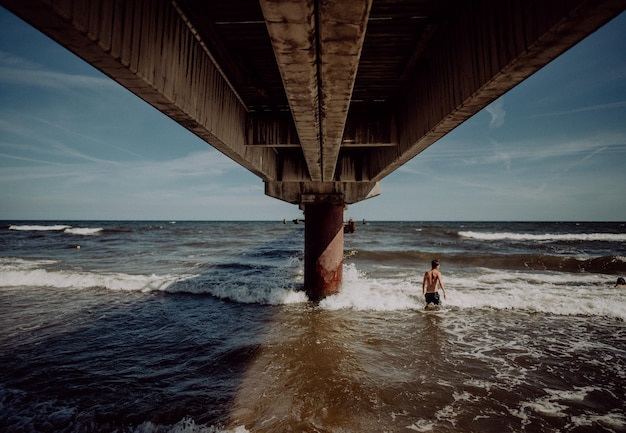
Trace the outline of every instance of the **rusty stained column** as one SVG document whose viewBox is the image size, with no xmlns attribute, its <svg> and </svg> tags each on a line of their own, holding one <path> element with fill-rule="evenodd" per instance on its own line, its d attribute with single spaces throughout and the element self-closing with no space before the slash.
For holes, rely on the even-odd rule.
<svg viewBox="0 0 626 433">
<path fill-rule="evenodd" d="M 305 229 L 304 288 L 310 300 L 316 301 L 330 295 L 338 293 L 342 278 L 343 252 L 344 243 L 343 220 L 344 205 L 329 203 L 311 203 L 304 205 Z"/>
</svg>

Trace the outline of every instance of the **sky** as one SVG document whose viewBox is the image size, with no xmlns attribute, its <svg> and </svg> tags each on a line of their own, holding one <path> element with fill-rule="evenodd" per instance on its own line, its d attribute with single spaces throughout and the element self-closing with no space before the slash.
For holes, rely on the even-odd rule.
<svg viewBox="0 0 626 433">
<path fill-rule="evenodd" d="M 0 6 L 0 220 L 279 220 L 303 217 L 298 207 L 264 195 L 264 183 L 258 178 Z M 626 221 L 626 11 L 485 108 L 383 180 L 381 195 L 349 206 L 344 215 L 346 219 L 425 221 Z"/>
</svg>

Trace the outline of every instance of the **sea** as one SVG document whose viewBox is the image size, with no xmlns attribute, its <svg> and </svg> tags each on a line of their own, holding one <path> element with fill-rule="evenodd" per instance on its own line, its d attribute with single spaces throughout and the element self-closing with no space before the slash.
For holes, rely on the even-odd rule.
<svg viewBox="0 0 626 433">
<path fill-rule="evenodd" d="M 626 288 L 616 286 L 617 277 L 626 277 L 626 222 L 401 222 L 357 221 L 356 232 L 344 234 L 343 282 L 338 294 L 313 303 L 303 293 L 304 222 L 94 221 L 1 221 L 0 226 L 0 432 L 246 433 L 251 432 L 577 432 L 626 432 Z M 437 310 L 425 310 L 421 282 L 433 259 L 439 259 L 447 296 Z"/>
</svg>

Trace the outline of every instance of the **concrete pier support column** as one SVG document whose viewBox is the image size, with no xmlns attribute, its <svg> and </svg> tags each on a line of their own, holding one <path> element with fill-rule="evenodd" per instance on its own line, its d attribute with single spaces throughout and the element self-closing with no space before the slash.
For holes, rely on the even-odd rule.
<svg viewBox="0 0 626 433">
<path fill-rule="evenodd" d="M 305 251 L 304 286 L 308 297 L 312 300 L 318 300 L 338 292 L 342 277 L 344 237 L 343 230 L 343 204 L 319 203 L 313 203 L 304 205 L 305 225 Z"/>
</svg>

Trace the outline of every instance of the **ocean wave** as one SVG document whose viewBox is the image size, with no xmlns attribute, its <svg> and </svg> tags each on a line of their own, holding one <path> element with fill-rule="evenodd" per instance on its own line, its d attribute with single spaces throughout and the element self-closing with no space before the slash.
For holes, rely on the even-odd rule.
<svg viewBox="0 0 626 433">
<path fill-rule="evenodd" d="M 80 272 L 68 270 L 52 270 L 41 267 L 54 263 L 50 261 L 30 261 L 19 259 L 1 259 L 0 264 L 0 286 L 7 287 L 50 287 L 62 289 L 83 289 L 99 287 L 117 291 L 139 291 L 143 292 L 156 291 L 164 291 L 175 283 L 192 276 L 180 276 L 166 275 L 162 276 L 152 275 L 135 275 L 120 273 L 108 273 Z"/>
<path fill-rule="evenodd" d="M 74 227 L 67 225 L 10 225 L 8 230 L 25 231 L 51 231 L 62 232 L 70 234 L 79 235 L 93 235 L 102 232 L 104 228 L 88 228 Z"/>
<path fill-rule="evenodd" d="M 479 254 L 460 257 L 453 257 L 449 260 L 457 265 L 468 266 L 477 266 L 495 269 L 520 270 L 533 270 L 554 271 L 571 273 L 618 274 L 626 273 L 626 262 L 619 257 L 615 256 L 606 256 L 590 258 L 559 256 L 540 254 L 536 255 L 530 254 L 490 255 L 482 255 Z"/>
<path fill-rule="evenodd" d="M 529 313 L 544 313 L 567 316 L 589 316 L 610 317 L 626 321 L 626 290 L 613 288 L 614 279 L 607 275 L 546 272 L 492 270 L 486 268 L 470 274 L 444 274 L 447 296 L 443 303 L 442 314 L 448 309 L 489 309 L 525 311 Z M 422 295 L 421 280 L 414 275 L 399 276 L 395 278 L 376 278 L 359 271 L 353 263 L 344 267 L 344 278 L 340 292 L 321 301 L 320 306 L 325 309 L 336 310 L 347 309 L 381 311 L 415 310 L 424 311 L 424 303 Z"/>
<path fill-rule="evenodd" d="M 72 227 L 67 225 L 10 225 L 8 230 L 25 231 L 63 231 Z"/>
<path fill-rule="evenodd" d="M 44 396 L 38 396 L 34 402 L 28 400 L 34 398 L 24 391 L 6 387 L 0 384 L 0 396 L 5 414 L 11 414 L 3 419 L 3 425 L 8 426 L 8 431 L 42 431 L 41 426 L 47 427 L 44 431 L 56 431 L 53 426 L 59 427 L 59 431 L 118 431 L 92 420 L 96 417 L 93 408 L 81 409 L 69 406 L 63 400 L 55 399 L 48 399 Z M 133 433 L 251 433 L 243 425 L 227 428 L 222 426 L 206 424 L 196 421 L 190 416 L 184 416 L 181 420 L 172 424 L 166 424 L 151 420 L 147 420 L 136 426 L 128 426 L 122 430 Z"/>
<path fill-rule="evenodd" d="M 45 266 L 50 265 L 57 263 L 57 260 L 48 260 L 44 259 L 38 260 L 34 259 L 28 260 L 20 258 L 15 258 L 8 257 L 4 258 L 0 258 L 0 273 L 4 271 L 13 270 L 27 270 L 34 269 Z M 0 279 L 0 283 L 4 280 Z"/>
<path fill-rule="evenodd" d="M 344 250 L 344 259 L 359 261 L 367 261 L 377 263 L 385 263 L 389 262 L 394 263 L 410 262 L 413 263 L 421 261 L 430 262 L 433 253 L 426 253 L 418 251 L 408 250 L 401 251 L 354 249 Z"/>
<path fill-rule="evenodd" d="M 488 309 L 525 311 L 531 313 L 544 313 L 565 316 L 611 317 L 622 321 L 626 320 L 626 290 L 614 288 L 614 281 L 612 277 L 589 274 L 580 274 L 537 272 L 512 272 L 488 269 L 484 269 L 482 273 L 470 276 L 444 276 L 448 291 L 448 298 L 446 305 L 463 309 Z"/>
<path fill-rule="evenodd" d="M 191 417 L 185 417 L 179 422 L 173 425 L 166 425 L 156 424 L 151 421 L 147 421 L 137 427 L 132 433 L 213 433 L 250 433 L 244 426 L 240 426 L 229 429 L 224 429 L 220 427 L 213 426 L 196 423 Z"/>
<path fill-rule="evenodd" d="M 94 235 L 99 233 L 103 231 L 103 229 L 101 228 L 75 228 L 71 227 L 64 230 L 65 233 L 73 234 L 78 235 Z"/>
<path fill-rule="evenodd" d="M 622 256 L 576 257 L 559 255 L 539 254 L 495 254 L 473 253 L 454 254 L 450 253 L 441 256 L 445 263 L 461 267 L 473 267 L 477 266 L 498 269 L 521 270 L 540 270 L 578 273 L 576 272 L 593 273 L 626 274 L 626 258 Z M 433 254 L 417 251 L 348 250 L 344 255 L 344 259 L 351 262 L 367 261 L 380 264 L 389 263 L 395 265 L 411 263 L 430 263 Z"/>
<path fill-rule="evenodd" d="M 294 287 L 267 286 L 261 287 L 257 284 L 226 284 L 214 285 L 200 289 L 194 288 L 187 290 L 178 287 L 176 292 L 180 292 L 200 294 L 208 294 L 215 297 L 243 304 L 278 305 L 283 305 L 303 303 L 309 302 L 305 292 Z"/>
<path fill-rule="evenodd" d="M 286 267 L 290 275 L 284 275 L 285 268 L 264 268 L 261 273 L 268 273 L 267 277 L 262 279 L 250 278 L 251 266 L 241 266 L 238 271 L 229 266 L 215 268 L 210 280 L 206 275 L 191 274 L 179 275 L 140 275 L 120 273 L 104 273 L 48 269 L 58 262 L 47 260 L 26 260 L 18 258 L 0 258 L 0 287 L 48 287 L 73 290 L 96 288 L 102 288 L 114 291 L 181 293 L 199 295 L 207 295 L 244 304 L 281 305 L 307 302 L 306 294 L 301 290 L 303 275 L 301 263 L 295 256 L 287 260 Z M 273 272 L 281 274 L 270 275 Z"/>
<path fill-rule="evenodd" d="M 465 231 L 459 231 L 458 235 L 462 237 L 480 240 L 493 241 L 505 240 L 526 241 L 564 241 L 568 242 L 575 241 L 581 241 L 626 242 L 626 233 L 555 233 L 537 234 L 523 233 L 501 232 L 487 232 Z"/>
<path fill-rule="evenodd" d="M 368 276 L 357 268 L 355 264 L 344 264 L 342 285 L 338 294 L 330 296 L 320 301 L 320 307 L 330 310 L 336 310 L 349 309 L 371 311 L 393 311 L 411 309 L 423 309 L 423 304 L 418 294 L 416 283 L 410 278 L 401 279 L 393 278 L 377 278 Z M 421 296 L 421 286 L 419 286 L 419 293 Z"/>
<path fill-rule="evenodd" d="M 256 266 L 234 263 L 212 267 L 208 274 L 184 280 L 167 288 L 169 293 L 187 293 L 212 296 L 218 298 L 244 304 L 281 305 L 303 303 L 308 301 L 305 292 L 301 289 L 303 285 L 303 271 L 302 262 L 296 256 L 291 256 L 282 261 L 282 266 L 260 268 Z"/>
<path fill-rule="evenodd" d="M 610 317 L 626 321 L 626 290 L 614 288 L 614 277 L 606 274 L 577 273 L 528 270 L 524 271 L 483 268 L 476 268 L 470 272 L 444 273 L 447 295 L 443 311 L 450 308 L 515 310 L 533 313 L 541 312 L 557 315 L 576 315 Z M 283 305 L 309 302 L 302 288 L 303 275 L 301 262 L 295 259 L 286 275 L 283 268 L 276 270 L 277 274 L 260 279 L 229 273 L 190 275 L 135 275 L 120 273 L 103 273 L 49 269 L 57 263 L 53 261 L 10 259 L 0 259 L 0 286 L 17 288 L 42 287 L 71 290 L 102 288 L 114 291 L 182 293 L 215 297 L 242 304 Z M 342 285 L 338 294 L 327 297 L 318 304 L 322 308 L 332 310 L 346 309 L 380 311 L 424 310 L 420 275 L 410 272 L 396 274 L 391 277 L 381 277 L 361 272 L 355 263 L 344 264 Z"/>
</svg>

